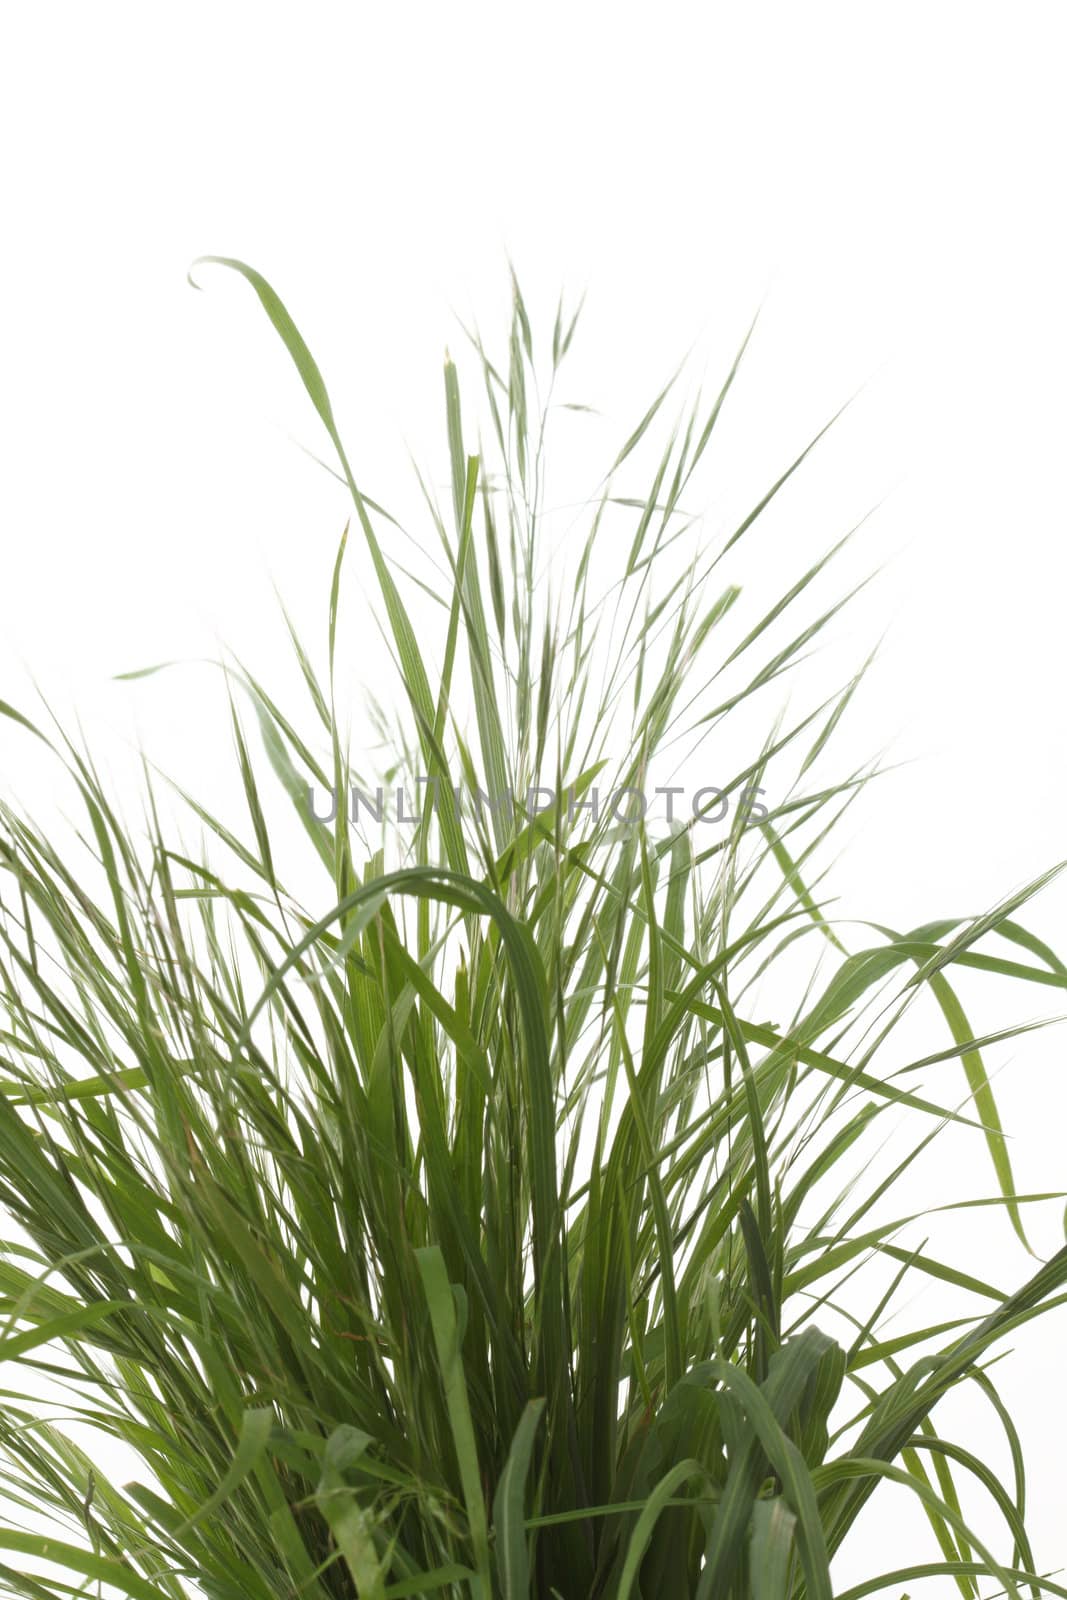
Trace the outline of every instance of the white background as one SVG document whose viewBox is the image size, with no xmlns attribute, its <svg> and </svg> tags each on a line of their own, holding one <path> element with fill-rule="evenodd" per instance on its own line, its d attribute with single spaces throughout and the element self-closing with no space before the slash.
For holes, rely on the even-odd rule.
<svg viewBox="0 0 1067 1600">
<path fill-rule="evenodd" d="M 307 634 L 320 629 L 330 562 L 347 511 L 340 490 L 296 447 L 326 448 L 296 379 L 246 286 L 205 269 L 197 295 L 184 274 L 200 252 L 239 255 L 271 277 L 321 360 L 364 489 L 412 506 L 408 448 L 434 477 L 443 471 L 440 356 L 463 343 L 454 314 L 500 326 L 511 255 L 536 315 L 551 316 L 557 291 L 589 292 L 576 373 L 615 444 L 686 350 L 713 379 L 761 301 L 763 311 L 724 468 L 738 493 L 764 484 L 844 398 L 863 389 L 761 560 L 786 562 L 790 542 L 825 544 L 876 500 L 862 561 L 890 564 L 851 622 L 854 661 L 888 627 L 885 650 L 844 744 L 857 761 L 884 748 L 906 763 L 865 801 L 834 883 L 845 909 L 899 925 L 978 911 L 1067 853 L 1062 717 L 1065 368 L 1063 11 L 1057 5 L 770 5 L 233 5 L 5 5 L 0 24 L 2 159 L 0 698 L 29 705 L 29 672 L 91 732 L 138 736 L 169 766 L 208 783 L 230 754 L 206 672 L 116 686 L 111 675 L 163 659 L 213 656 L 224 639 L 267 676 L 285 648 L 270 587 L 275 581 Z M 1029 1444 L 1037 1557 L 1049 1568 L 1062 1562 L 1063 1314 L 999 1370 Z M 1027 1188 L 1065 1188 L 1063 1035 L 1048 1033 L 999 1058 L 997 1088 Z M 842 1576 L 900 1555 L 903 1527 L 929 1551 L 929 1536 L 890 1494 Z M 967 1236 L 972 1261 L 1011 1286 L 1028 1270 L 1001 1220 Z M 1067 949 L 1067 888 L 1053 887 L 1029 921 Z M 0 742 L 6 793 L 36 793 L 19 743 Z M 1055 1205 L 1037 1237 L 1048 1252 L 1063 1239 Z"/>
</svg>

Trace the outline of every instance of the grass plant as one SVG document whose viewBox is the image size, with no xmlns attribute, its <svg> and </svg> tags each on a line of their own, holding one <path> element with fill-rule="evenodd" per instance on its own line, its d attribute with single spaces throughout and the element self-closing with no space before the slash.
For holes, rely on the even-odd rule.
<svg viewBox="0 0 1067 1600">
<path fill-rule="evenodd" d="M 669 384 L 605 464 L 566 542 L 566 579 L 544 579 L 544 498 L 556 392 L 578 319 L 563 307 L 542 344 L 518 288 L 501 359 L 470 336 L 486 442 L 473 450 L 455 364 L 444 369 L 449 491 L 425 491 L 425 558 L 412 571 L 398 524 L 360 491 L 319 369 L 275 290 L 247 265 L 221 262 L 248 282 L 288 352 L 327 437 L 353 513 L 333 571 L 324 648 L 295 644 L 306 702 L 299 712 L 238 663 L 225 666 L 245 814 L 217 816 L 183 790 L 194 850 L 146 766 L 143 825 L 122 818 L 87 748 L 45 715 L 0 705 L 21 736 L 46 745 L 78 798 L 83 826 L 60 837 L 7 801 L 0 826 L 0 1359 L 1 1585 L 33 1600 L 93 1591 L 144 1600 L 392 1600 L 427 1594 L 470 1600 L 831 1600 L 833 1557 L 884 1484 L 904 1485 L 925 1508 L 931 1543 L 836 1598 L 910 1590 L 1067 1594 L 1036 1573 L 1026 1530 L 1024 1453 L 991 1364 L 1008 1334 L 1067 1299 L 1067 1249 L 1043 1263 L 1025 1254 L 1028 1195 L 1018 1193 L 986 1060 L 1019 1024 L 975 1036 L 956 989 L 961 971 L 1039 993 L 1067 988 L 1067 967 L 1017 919 L 1042 878 L 980 916 L 907 930 L 837 925 L 825 901 L 825 857 L 869 770 L 817 780 L 861 676 L 799 713 L 772 715 L 845 599 L 816 604 L 837 546 L 752 615 L 731 572 L 812 448 L 802 450 L 729 533 L 704 546 L 692 509 L 745 348 L 710 403 L 697 400 L 672 427 Z M 371 785 L 338 713 L 337 658 L 356 543 L 396 676 L 381 698 L 389 778 L 426 776 L 420 822 L 370 838 L 342 800 L 331 822 L 317 820 L 307 794 Z M 985 1179 L 960 1197 L 1019 1234 L 1019 1284 L 1009 1296 L 901 1235 L 914 1163 L 946 1129 L 965 1130 Z M 648 787 L 677 739 L 724 748 L 736 728 L 754 742 L 728 779 L 724 824 L 625 820 L 592 795 Z M 999 1421 L 1014 1463 L 1009 1480 L 937 1426 L 939 1400 L 961 1385 Z M 887 1325 L 903 1293 L 932 1277 L 959 1301 L 951 1321 Z M 287 889 L 278 866 L 277 796 L 315 864 L 310 895 Z M 919 1005 L 930 1035 L 918 1055 L 897 1046 Z M 129 1482 L 112 1481 L 105 1464 L 117 1446 L 141 1463 Z M 449 803 L 456 789 L 516 797 L 512 807 Z M 978 1528 L 963 1515 L 974 1482 L 995 1510 Z"/>
</svg>

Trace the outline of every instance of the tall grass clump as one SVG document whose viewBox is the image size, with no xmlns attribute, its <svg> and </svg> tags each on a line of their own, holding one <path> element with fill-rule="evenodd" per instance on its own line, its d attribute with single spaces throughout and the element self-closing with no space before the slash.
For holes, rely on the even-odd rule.
<svg viewBox="0 0 1067 1600">
<path fill-rule="evenodd" d="M 475 450 L 454 363 L 444 369 L 450 489 L 425 493 L 423 557 L 410 573 L 399 524 L 361 492 L 317 365 L 274 289 L 250 267 L 226 260 L 259 297 L 327 434 L 353 515 L 335 563 L 322 653 L 296 639 L 304 715 L 237 662 L 224 662 L 244 814 L 224 816 L 145 772 L 143 825 L 122 819 L 89 751 L 43 713 L 0 711 L 63 768 L 84 823 L 48 834 L 9 800 L 0 830 L 0 1124 L 3 1592 L 41 1599 L 92 1591 L 144 1600 L 392 1600 L 432 1593 L 453 1600 L 830 1600 L 832 1558 L 880 1488 L 904 1485 L 926 1513 L 930 1543 L 837 1597 L 901 1591 L 926 1576 L 971 1597 L 983 1578 L 1008 1595 L 1067 1590 L 1035 1572 L 1026 1530 L 1024 1453 L 990 1365 L 1006 1335 L 1067 1299 L 1067 1249 L 1038 1264 L 1024 1253 L 1027 1195 L 1018 1194 L 984 1055 L 1024 1025 L 975 1034 L 956 992 L 959 971 L 1062 990 L 1067 967 L 1015 918 L 1039 881 L 980 916 L 896 931 L 833 921 L 822 886 L 826 851 L 867 770 L 826 779 L 827 750 L 860 678 L 788 715 L 783 692 L 845 600 L 820 602 L 828 556 L 751 611 L 737 581 L 759 521 L 807 457 L 809 445 L 726 535 L 706 545 L 691 506 L 738 368 L 662 438 L 670 385 L 606 462 L 545 575 L 544 516 L 555 382 L 576 327 L 562 308 L 542 349 L 517 287 L 501 360 L 472 335 L 486 445 Z M 908 1182 L 932 1140 L 970 1139 L 978 1200 L 1020 1236 L 1018 1287 L 1008 1297 L 901 1231 L 917 1209 Z M 396 678 L 382 689 L 378 773 L 350 745 L 337 695 L 348 564 L 360 563 Z M 744 751 L 720 791 L 666 820 L 639 812 L 686 748 Z M 938 1427 L 938 1402 L 962 1386 L 1007 1436 L 1010 1480 Z M 933 1279 L 955 1299 L 952 1316 L 931 1326 L 890 1317 L 914 1284 Z M 423 797 L 417 823 L 378 822 L 374 790 L 401 781 Z M 289 822 L 313 867 L 299 895 L 281 880 Z M 977 1484 L 988 1510 L 979 1528 L 965 1512 Z M 137 1459 L 130 1482 L 108 1476 L 114 1459 Z"/>
</svg>

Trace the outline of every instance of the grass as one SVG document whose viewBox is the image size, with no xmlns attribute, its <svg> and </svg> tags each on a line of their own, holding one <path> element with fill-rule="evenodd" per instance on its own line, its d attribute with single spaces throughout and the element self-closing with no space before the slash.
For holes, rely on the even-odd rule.
<svg viewBox="0 0 1067 1600">
<path fill-rule="evenodd" d="M 182 796 L 202 845 L 189 849 L 146 768 L 143 827 L 121 819 L 88 751 L 46 718 L 0 706 L 22 737 L 44 742 L 78 795 L 85 825 L 58 845 L 10 803 L 0 832 L 0 1198 L 6 1218 L 1 1261 L 3 1591 L 40 1600 L 93 1588 L 142 1600 L 348 1600 L 422 1595 L 537 1600 L 830 1600 L 830 1560 L 883 1485 L 905 1485 L 927 1513 L 930 1545 L 836 1596 L 846 1600 L 936 1577 L 972 1597 L 984 1577 L 1009 1595 L 1067 1589 L 1036 1577 L 1025 1525 L 1025 1455 L 990 1366 L 1004 1337 L 1067 1299 L 1067 1250 L 1024 1266 L 1010 1296 L 904 1239 L 898 1192 L 946 1129 L 969 1138 L 988 1175 L 981 1202 L 1027 1240 L 1017 1189 L 985 1059 L 1018 1025 L 975 1038 L 956 991 L 959 972 L 1062 991 L 1067 967 L 1015 919 L 1042 879 L 980 917 L 897 933 L 835 925 L 822 888 L 826 851 L 868 772 L 815 781 L 859 678 L 791 720 L 766 711 L 843 602 L 814 606 L 826 559 L 754 616 L 723 575 L 808 453 L 805 449 L 727 537 L 704 549 L 689 506 L 737 370 L 669 429 L 670 385 L 631 431 L 568 539 L 553 603 L 539 577 L 554 393 L 578 320 L 562 308 L 542 351 L 518 290 L 503 360 L 471 338 L 489 447 L 469 452 L 456 366 L 444 369 L 451 491 L 424 511 L 445 578 L 402 570 L 397 524 L 359 491 L 320 371 L 274 289 L 248 266 L 223 262 L 249 282 L 296 366 L 346 483 L 395 670 L 383 771 L 431 778 L 419 824 L 367 839 L 342 807 L 328 825 L 311 815 L 308 784 L 346 794 L 357 780 L 335 692 L 347 541 L 336 556 L 322 664 L 293 637 L 308 705 L 290 716 L 250 671 L 227 664 L 233 737 L 247 815 L 220 817 Z M 592 790 L 646 787 L 677 740 L 722 748 L 735 726 L 756 743 L 728 782 L 726 821 L 622 824 Z M 962 1384 L 1006 1432 L 1011 1481 L 936 1427 L 938 1401 Z M 301 900 L 281 882 L 278 795 L 314 864 L 314 889 Z M 955 1297 L 948 1322 L 887 1325 L 904 1291 L 931 1279 Z M 454 785 L 519 797 L 513 808 L 447 804 Z M 141 1463 L 129 1483 L 107 1477 L 117 1444 Z M 978 1530 L 963 1515 L 977 1483 L 993 1509 Z M 930 1036 L 918 1056 L 904 1045 L 917 1015 Z M 546 810 L 524 803 L 533 786 L 556 792 Z M 413 621 L 416 596 L 441 625 Z"/>
</svg>

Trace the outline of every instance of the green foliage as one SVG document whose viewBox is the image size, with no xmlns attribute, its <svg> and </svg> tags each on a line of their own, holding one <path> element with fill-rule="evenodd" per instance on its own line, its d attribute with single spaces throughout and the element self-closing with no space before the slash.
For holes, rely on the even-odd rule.
<svg viewBox="0 0 1067 1600">
<path fill-rule="evenodd" d="M 831 1600 L 830 1561 L 881 1482 L 907 1485 L 925 1508 L 939 1555 L 851 1589 L 842 1600 L 941 1574 L 971 1596 L 981 1575 L 1017 1596 L 1033 1563 L 1024 1526 L 1023 1452 L 986 1366 L 998 1340 L 1065 1299 L 1066 1250 L 1008 1296 L 919 1248 L 903 1246 L 881 1203 L 942 1129 L 965 1126 L 1021 1241 L 1025 1196 L 1018 1195 L 983 1052 L 1024 1027 L 975 1039 L 952 982 L 958 968 L 1062 990 L 1067 968 L 1013 919 L 1040 881 L 975 921 L 869 931 L 852 952 L 819 893 L 818 856 L 867 774 L 806 788 L 857 685 L 770 732 L 724 787 L 735 807 L 717 834 L 690 817 L 663 828 L 573 809 L 598 784 L 639 788 L 679 731 L 717 739 L 797 665 L 842 601 L 798 618 L 827 562 L 821 560 L 729 641 L 741 590 L 716 576 L 807 456 L 809 445 L 710 555 L 699 551 L 687 501 L 739 366 L 708 409 L 685 413 L 638 495 L 619 484 L 651 442 L 672 388 L 661 393 L 613 460 L 579 537 L 571 527 L 565 604 L 541 592 L 546 424 L 578 319 L 560 306 L 544 367 L 517 283 L 506 360 L 497 364 L 474 339 L 492 451 L 468 454 L 456 366 L 444 371 L 451 505 L 426 507 L 448 567 L 444 593 L 398 567 L 396 524 L 357 487 L 321 372 L 273 288 L 241 262 L 226 261 L 257 293 L 330 437 L 377 587 L 402 709 L 391 762 L 438 780 L 395 868 L 363 841 L 343 802 L 329 825 L 308 812 L 308 782 L 347 792 L 354 773 L 334 701 L 346 541 L 332 573 L 325 680 L 292 631 L 311 712 L 305 733 L 248 671 L 227 667 L 246 822 L 188 803 L 208 842 L 193 856 L 147 786 L 144 833 L 119 818 L 87 753 L 1 702 L 0 714 L 47 742 L 78 792 L 89 829 L 61 848 L 9 804 L 0 838 L 0 1200 L 3 1204 L 0 1482 L 13 1524 L 0 1530 L 4 1592 L 45 1599 L 93 1584 L 143 1600 L 349 1600 L 424 1595 L 537 1600 Z M 994 1408 L 1012 1446 L 1013 1484 L 933 1427 L 936 1402 L 961 1383 Z M 268 783 L 301 809 L 320 887 L 308 905 L 283 885 Z M 953 1285 L 962 1307 L 949 1324 L 880 1331 L 915 1273 Z M 890 1047 L 919 996 L 948 1029 L 902 1071 Z M 135 1453 L 139 1475 L 120 1487 L 69 1421 Z M 463 809 L 443 801 L 457 783 L 521 797 L 514 809 Z M 976 1480 L 998 1508 L 980 1535 L 964 1519 L 957 1482 Z M 892 1270 L 857 1316 L 843 1284 L 872 1260 Z M 902 1144 L 888 1178 L 867 1174 L 867 1146 L 893 1126 Z M 780 973 L 799 997 L 777 1025 L 753 1009 Z M 762 812 L 744 796 L 791 758 L 796 780 Z M 418 589 L 443 622 L 433 639 L 411 610 Z M 960 1076 L 928 1099 L 917 1070 Z M 538 785 L 557 794 L 546 811 L 520 803 Z M 248 701 L 262 758 L 237 708 Z"/>
</svg>

